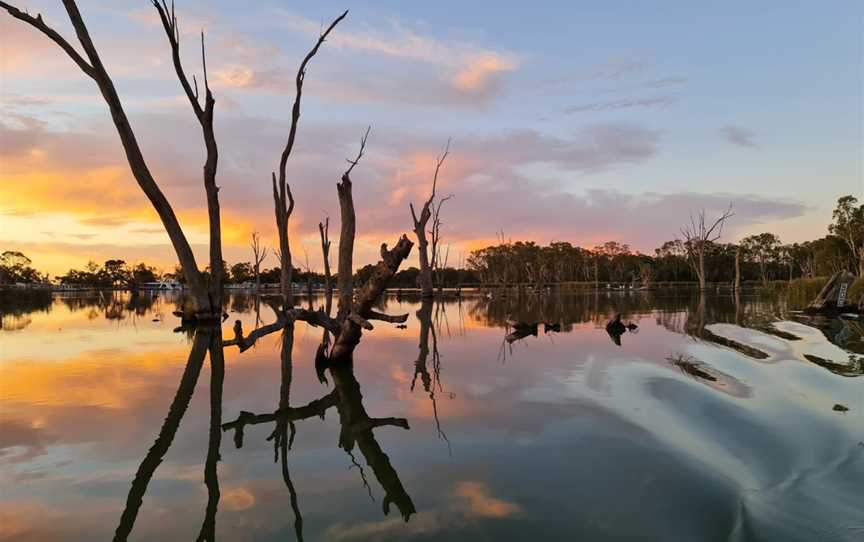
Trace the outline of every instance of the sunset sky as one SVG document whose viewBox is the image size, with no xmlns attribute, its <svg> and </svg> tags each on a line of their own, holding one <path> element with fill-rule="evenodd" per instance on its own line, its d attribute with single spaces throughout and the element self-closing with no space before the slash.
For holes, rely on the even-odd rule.
<svg viewBox="0 0 864 542">
<path fill-rule="evenodd" d="M 366 156 L 352 175 L 358 221 L 357 265 L 372 262 L 382 241 L 391 244 L 412 226 L 408 203 L 422 201 L 428 193 L 436 155 L 452 136 L 451 155 L 441 172 L 440 192 L 455 195 L 442 212 L 451 265 L 471 250 L 494 242 L 499 232 L 514 240 L 565 241 L 584 246 L 615 239 L 646 253 L 675 236 L 691 211 L 717 212 L 732 203 L 736 214 L 723 240 L 734 241 L 747 234 L 772 230 L 786 243 L 824 236 L 836 198 L 845 194 L 864 196 L 861 3 L 856 1 L 809 2 L 448 2 L 261 1 L 252 3 L 181 0 L 177 3 L 186 71 L 201 75 L 198 32 L 206 32 L 208 72 L 215 98 L 225 253 L 229 263 L 250 259 L 249 233 L 260 230 L 268 246 L 276 244 L 270 178 L 286 140 L 297 65 L 325 25 L 347 7 L 351 11 L 314 59 L 307 75 L 298 142 L 287 173 L 298 204 L 291 223 L 295 264 L 321 270 L 317 223 L 329 215 L 334 245 L 338 239 L 338 208 L 335 185 L 367 125 L 372 125 Z M 0 249 L 24 251 L 38 269 L 58 274 L 87 262 L 116 258 L 171 268 L 177 260 L 154 212 L 131 175 L 104 102 L 94 84 L 48 38 L 0 12 Z M 200 130 L 174 74 L 167 40 L 150 2 L 80 0 L 79 7 L 120 94 L 151 170 L 174 206 L 201 260 L 206 252 L 206 209 L 201 174 L 204 153 Z M 15 4 L 39 13 L 72 42 L 75 36 L 59 2 L 27 0 Z"/>
</svg>

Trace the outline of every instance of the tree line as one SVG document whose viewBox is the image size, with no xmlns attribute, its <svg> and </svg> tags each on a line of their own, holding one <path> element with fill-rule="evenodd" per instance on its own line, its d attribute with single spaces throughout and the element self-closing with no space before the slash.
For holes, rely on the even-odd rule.
<svg viewBox="0 0 864 542">
<path fill-rule="evenodd" d="M 631 250 L 627 244 L 609 241 L 589 249 L 563 242 L 553 242 L 545 246 L 530 241 L 504 242 L 471 252 L 464 268 L 436 266 L 431 278 L 434 287 L 453 287 L 471 285 L 538 285 L 568 282 L 627 282 L 645 284 L 656 282 L 698 282 L 697 262 L 686 240 L 674 239 L 665 242 L 650 255 Z M 800 243 L 783 244 L 777 235 L 766 232 L 745 237 L 738 243 L 704 242 L 705 281 L 715 283 L 729 283 L 735 281 L 737 260 L 740 280 L 764 282 L 831 275 L 841 270 L 855 271 L 863 277 L 862 248 L 864 241 L 864 208 L 853 195 L 839 198 L 825 237 Z M 58 283 L 102 287 L 134 287 L 157 280 L 175 280 L 184 284 L 185 278 L 179 266 L 170 272 L 160 273 L 155 267 L 142 263 L 130 265 L 119 259 L 111 259 L 100 265 L 90 261 L 82 270 L 73 269 L 55 279 Z M 229 265 L 223 262 L 222 274 L 226 283 L 280 283 L 281 267 L 259 269 L 263 254 L 267 254 L 253 234 L 253 259 Z M 33 269 L 29 258 L 19 252 L 7 251 L 0 255 L 0 282 L 5 283 L 38 283 L 47 281 L 47 275 Z M 291 274 L 295 283 L 318 287 L 339 276 L 294 267 Z M 402 288 L 423 287 L 422 271 L 415 266 L 398 271 L 391 280 L 391 286 Z M 376 267 L 370 264 L 357 269 L 352 275 L 352 283 L 363 285 Z M 209 267 L 203 271 L 206 278 L 210 273 Z"/>
<path fill-rule="evenodd" d="M 504 242 L 472 252 L 467 260 L 468 270 L 476 273 L 480 283 L 504 285 L 520 284 L 539 285 L 567 282 L 627 282 L 648 285 L 655 282 L 739 283 L 745 281 L 789 280 L 831 275 L 844 269 L 864 277 L 864 208 L 853 195 L 840 197 L 825 236 L 815 240 L 798 243 L 784 244 L 776 234 L 768 232 L 747 236 L 737 243 L 719 243 L 720 227 L 733 216 L 729 210 L 711 224 L 705 221 L 704 213 L 692 219 L 690 224 L 682 228 L 682 236 L 665 242 L 651 254 L 643 254 L 618 241 L 609 241 L 589 249 L 566 242 L 555 242 L 542 246 L 530 241 Z"/>
</svg>

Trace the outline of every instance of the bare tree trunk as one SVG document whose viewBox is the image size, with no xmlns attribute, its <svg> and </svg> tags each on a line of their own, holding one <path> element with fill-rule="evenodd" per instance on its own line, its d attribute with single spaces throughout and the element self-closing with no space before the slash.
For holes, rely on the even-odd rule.
<svg viewBox="0 0 864 542">
<path fill-rule="evenodd" d="M 293 299 L 293 289 L 292 284 L 293 266 L 288 235 L 288 221 L 294 207 L 294 200 L 290 189 L 284 181 L 277 184 L 275 173 L 272 178 L 275 209 L 275 215 L 279 240 L 280 274 L 280 291 L 283 301 L 283 311 L 294 306 Z"/>
<path fill-rule="evenodd" d="M 253 251 L 255 282 L 255 291 L 257 294 L 260 290 L 260 265 L 266 257 L 267 253 L 267 248 L 260 245 L 260 238 L 257 232 L 252 232 L 252 238 L 251 247 Z"/>
<path fill-rule="evenodd" d="M 224 271 L 221 242 L 221 228 L 220 207 L 216 182 L 218 159 L 218 148 L 215 137 L 213 122 L 215 100 L 209 87 L 207 73 L 203 31 L 201 35 L 201 55 L 205 92 L 203 109 L 199 101 L 199 95 L 196 80 L 194 91 L 185 74 L 180 57 L 179 30 L 176 17 L 172 8 L 169 16 L 167 3 L 163 0 L 162 5 L 154 3 L 172 50 L 172 58 L 176 73 L 195 115 L 201 126 L 206 152 L 206 157 L 203 169 L 203 178 L 207 200 L 210 243 L 210 280 L 208 287 L 211 303 L 216 315 L 221 314 L 224 277 Z"/>
<path fill-rule="evenodd" d="M 729 208 L 720 215 L 710 226 L 706 221 L 704 208 L 697 216 L 690 215 L 690 223 L 680 230 L 684 237 L 683 245 L 686 251 L 688 261 L 697 275 L 700 290 L 706 290 L 705 259 L 705 253 L 708 245 L 721 237 L 723 228 L 727 220 L 734 215 L 731 204 Z"/>
<path fill-rule="evenodd" d="M 418 241 L 418 256 L 420 268 L 418 279 L 422 297 L 433 297 L 433 287 L 432 272 L 428 252 L 428 242 L 425 233 L 425 229 L 428 219 L 428 215 L 426 212 L 427 206 L 424 206 L 420 219 L 414 219 L 414 231 Z"/>
<path fill-rule="evenodd" d="M 400 264 L 409 254 L 413 243 L 403 235 L 392 250 L 387 250 L 386 242 L 381 248 L 381 259 L 376 266 L 367 282 L 359 292 L 356 300 L 351 307 L 350 314 L 346 316 L 342 323 L 341 330 L 334 344 L 329 357 L 333 362 L 350 360 L 354 349 L 359 342 L 362 333 L 361 325 L 372 316 L 372 305 L 386 288 L 387 283 L 397 271 Z M 367 329 L 372 326 L 365 322 Z"/>
<path fill-rule="evenodd" d="M 124 149 L 130 169 L 136 181 L 155 209 L 167 233 L 178 258 L 189 292 L 184 313 L 211 315 L 218 311 L 218 307 L 214 310 L 205 284 L 188 241 L 170 204 L 154 179 L 145 161 L 114 85 L 101 60 L 74 0 L 62 0 L 88 61 L 84 59 L 63 37 L 45 23 L 40 14 L 34 17 L 5 2 L 0 1 L 0 8 L 4 9 L 12 16 L 33 26 L 55 42 L 97 85 L 111 113 L 112 119 Z M 215 173 L 215 160 L 213 166 Z"/>
<path fill-rule="evenodd" d="M 322 223 L 319 222 L 319 230 L 321 241 L 322 254 L 325 280 L 325 298 L 327 306 L 326 311 L 329 316 L 331 310 L 330 305 L 332 299 L 332 278 L 330 266 L 329 254 L 331 243 L 329 239 L 329 217 Z"/>
<path fill-rule="evenodd" d="M 338 282 L 339 298 L 337 315 L 339 319 L 346 317 L 351 309 L 353 297 L 353 253 L 356 225 L 356 219 L 353 201 L 352 184 L 350 174 L 363 156 L 371 127 L 368 127 L 361 139 L 358 154 L 354 160 L 348 160 L 350 166 L 343 174 L 340 182 L 337 182 L 337 191 L 340 207 L 340 230 L 338 272 Z"/>
<path fill-rule="evenodd" d="M 440 242 L 441 240 L 441 225 L 440 212 L 442 207 L 445 202 L 454 196 L 451 194 L 438 201 L 437 205 L 433 202 L 431 238 L 431 253 L 432 257 L 430 266 L 432 272 L 437 279 L 439 295 L 443 294 L 443 269 L 446 267 L 449 256 L 449 246 L 442 262 Z"/>
<path fill-rule="evenodd" d="M 280 244 L 280 286 L 283 299 L 283 309 L 293 308 L 292 275 L 293 269 L 291 259 L 290 246 L 288 238 L 288 221 L 294 206 L 294 200 L 286 180 L 286 169 L 287 161 L 293 150 L 301 113 L 300 106 L 307 65 L 317 52 L 335 26 L 348 15 L 346 10 L 330 24 L 328 28 L 321 33 L 316 43 L 303 59 L 297 73 L 295 80 L 296 93 L 292 108 L 292 118 L 287 141 L 280 158 L 278 185 L 275 171 L 272 175 L 273 194 L 276 205 L 276 219 Z"/>
<path fill-rule="evenodd" d="M 355 236 L 356 220 L 353 202 L 352 185 L 349 174 L 345 174 L 337 185 L 337 189 L 340 208 L 340 231 L 338 265 L 338 288 L 339 292 L 338 311 L 339 317 L 343 317 L 350 309 L 352 303 L 353 289 L 353 248 Z"/>
<path fill-rule="evenodd" d="M 432 297 L 434 293 L 433 279 L 426 233 L 427 224 L 432 215 L 439 171 L 449 152 L 449 139 L 444 151 L 437 159 L 430 197 L 425 201 L 418 219 L 412 202 L 409 206 L 412 215 L 413 229 L 418 241 L 418 256 L 420 268 L 418 279 L 422 297 Z"/>
<path fill-rule="evenodd" d="M 734 290 L 739 291 L 741 287 L 740 262 L 740 248 L 736 248 L 735 255 L 735 275 L 734 282 L 733 286 Z"/>
<path fill-rule="evenodd" d="M 706 290 L 705 260 L 704 255 L 704 250 L 700 250 L 699 255 L 699 274 L 698 272 L 699 284 L 700 290 Z"/>
</svg>

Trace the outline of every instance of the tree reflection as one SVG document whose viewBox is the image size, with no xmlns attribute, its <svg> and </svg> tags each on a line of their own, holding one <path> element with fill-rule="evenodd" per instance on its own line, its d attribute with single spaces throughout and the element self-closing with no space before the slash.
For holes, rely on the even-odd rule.
<svg viewBox="0 0 864 542">
<path fill-rule="evenodd" d="M 423 390 L 429 394 L 438 437 L 447 443 L 448 451 L 452 456 L 451 442 L 442 428 L 438 412 L 437 392 L 444 392 L 440 376 L 441 368 L 436 326 L 432 318 L 434 302 L 432 298 L 423 298 L 421 307 L 416 313 L 419 324 L 419 349 L 418 356 L 414 363 L 415 368 L 410 387 L 411 392 L 415 390 L 418 375 L 422 383 Z M 432 356 L 432 374 L 427 367 L 427 362 L 430 352 L 429 340 L 431 336 L 432 342 L 431 352 Z"/>
<path fill-rule="evenodd" d="M 222 412 L 222 401 L 225 370 L 221 328 L 212 331 L 209 342 L 209 357 L 211 365 L 210 398 L 210 423 L 207 454 L 205 462 L 204 477 L 208 495 L 205 517 L 197 540 L 214 542 L 215 538 L 215 530 L 216 514 L 220 497 L 220 493 L 217 464 L 220 459 Z"/>
<path fill-rule="evenodd" d="M 204 360 L 214 336 L 213 330 L 201 329 L 195 333 L 192 345 L 180 383 L 158 436 L 141 463 L 133 480 L 121 518 L 113 539 L 115 541 L 125 541 L 131 532 L 143 501 L 144 496 L 155 471 L 162 461 L 173 441 L 180 423 L 187 410 L 196 386 Z M 221 404 L 221 375 L 218 388 L 219 396 L 211 398 L 211 405 L 216 398 Z M 218 339 L 221 345 L 221 333 L 216 332 Z M 216 502 L 218 502 L 218 484 L 217 491 Z M 212 511 L 215 517 L 215 505 Z M 216 453 L 218 457 L 218 441 Z"/>
<path fill-rule="evenodd" d="M 340 432 L 337 445 L 348 454 L 353 464 L 359 467 L 353 454 L 355 448 L 359 449 L 385 493 L 383 504 L 384 513 L 388 515 L 391 504 L 395 504 L 405 521 L 416 511 L 395 470 L 373 434 L 378 427 L 393 426 L 409 429 L 408 421 L 403 418 L 373 418 L 366 412 L 359 383 L 354 375 L 353 364 L 350 359 L 328 364 L 327 368 L 333 384 L 333 391 L 301 407 L 292 407 L 289 400 L 292 377 L 291 349 L 293 342 L 293 324 L 289 324 L 282 331 L 282 374 L 279 407 L 274 413 L 258 414 L 242 411 L 236 420 L 223 424 L 222 431 L 234 430 L 235 445 L 239 448 L 243 447 L 245 426 L 266 423 L 274 423 L 274 430 L 268 439 L 274 441 L 275 458 L 281 458 L 283 479 L 288 488 L 295 517 L 295 532 L 298 540 L 303 540 L 303 520 L 299 509 L 297 492 L 291 480 L 287 462 L 287 453 L 291 449 L 296 432 L 295 422 L 317 417 L 323 418 L 328 409 L 335 407 L 340 419 Z M 362 467 L 360 470 L 364 485 L 369 485 Z"/>
</svg>

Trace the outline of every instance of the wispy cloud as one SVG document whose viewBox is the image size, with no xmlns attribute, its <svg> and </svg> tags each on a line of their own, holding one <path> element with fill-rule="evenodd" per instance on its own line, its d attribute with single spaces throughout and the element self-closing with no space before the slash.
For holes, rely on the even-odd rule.
<svg viewBox="0 0 864 542">
<path fill-rule="evenodd" d="M 670 76 L 646 82 L 644 86 L 648 88 L 661 88 L 682 85 L 686 84 L 690 79 L 684 77 L 678 76 Z"/>
<path fill-rule="evenodd" d="M 669 96 L 659 96 L 659 97 L 636 99 L 625 99 L 600 102 L 587 103 L 568 107 L 564 109 L 564 114 L 570 114 L 586 112 L 595 112 L 616 110 L 632 108 L 664 108 L 674 103 L 676 99 Z"/>
<path fill-rule="evenodd" d="M 497 96 L 506 75 L 517 70 L 521 64 L 518 55 L 509 51 L 499 51 L 470 42 L 448 41 L 420 33 L 392 20 L 386 27 L 355 30 L 351 27 L 339 27 L 328 39 L 328 47 L 371 55 L 370 63 L 391 62 L 407 63 L 411 68 L 370 69 L 367 63 L 361 73 L 341 65 L 338 72 L 323 70 L 312 84 L 315 91 L 347 100 L 418 104 L 457 104 L 485 102 Z M 215 72 L 216 79 L 223 85 L 238 88 L 293 93 L 293 75 L 281 65 L 274 65 L 274 54 L 247 55 L 243 61 L 224 65 Z M 275 21 L 284 27 L 315 39 L 320 33 L 320 23 L 280 8 L 276 13 Z M 346 91 L 344 84 L 346 70 L 350 72 L 351 88 Z"/>
<path fill-rule="evenodd" d="M 721 128 L 721 133 L 726 140 L 731 143 L 740 146 L 750 148 L 758 148 L 759 144 L 755 140 L 755 135 L 751 130 L 738 126 L 732 125 L 728 125 Z"/>
</svg>

